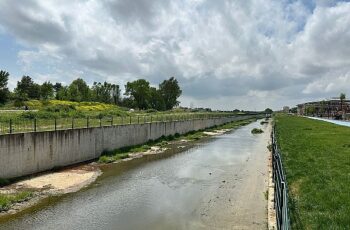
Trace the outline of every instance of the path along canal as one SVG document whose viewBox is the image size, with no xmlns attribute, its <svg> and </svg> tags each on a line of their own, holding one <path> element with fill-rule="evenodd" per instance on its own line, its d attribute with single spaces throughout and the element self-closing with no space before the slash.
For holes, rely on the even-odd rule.
<svg viewBox="0 0 350 230">
<path fill-rule="evenodd" d="M 267 224 L 266 201 L 264 193 L 267 189 L 268 169 L 268 152 L 267 147 L 270 135 L 270 125 L 262 125 L 257 121 L 227 134 L 197 143 L 191 148 L 178 153 L 165 153 L 160 155 L 148 156 L 127 162 L 108 165 L 102 169 L 104 173 L 95 183 L 79 192 L 57 197 L 52 197 L 18 215 L 0 223 L 0 229 L 134 229 L 266 229 Z M 260 127 L 266 132 L 256 135 L 251 134 L 251 128 Z"/>
<path fill-rule="evenodd" d="M 311 119 L 323 121 L 331 123 L 338 125 L 350 127 L 350 122 L 348 121 L 336 120 L 323 118 L 315 117 L 307 117 Z"/>
</svg>

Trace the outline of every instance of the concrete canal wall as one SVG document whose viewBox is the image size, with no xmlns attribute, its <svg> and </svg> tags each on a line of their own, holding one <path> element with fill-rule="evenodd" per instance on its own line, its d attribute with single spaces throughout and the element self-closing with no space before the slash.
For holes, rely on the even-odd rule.
<svg viewBox="0 0 350 230">
<path fill-rule="evenodd" d="M 173 135 L 177 133 L 184 134 L 191 131 L 203 129 L 233 121 L 248 119 L 255 116 L 243 116 L 201 119 L 181 121 L 159 122 L 140 124 L 121 125 L 104 127 L 74 129 L 70 130 L 49 131 L 2 135 L 0 137 L 0 178 L 13 178 L 32 174 L 52 169 L 56 167 L 62 167 L 94 159 L 99 157 L 103 151 L 117 149 L 123 147 L 142 144 L 150 140 L 154 140 L 163 136 Z"/>
</svg>

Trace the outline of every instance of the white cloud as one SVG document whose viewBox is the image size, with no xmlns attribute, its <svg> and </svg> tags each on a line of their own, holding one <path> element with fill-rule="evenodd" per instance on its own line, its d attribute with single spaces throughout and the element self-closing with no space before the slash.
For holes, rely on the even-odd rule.
<svg viewBox="0 0 350 230">
<path fill-rule="evenodd" d="M 22 4 L 15 4 L 9 0 L 2 0 L 0 4 L 0 26 L 15 37 L 25 47 L 18 55 L 23 67 L 38 80 L 62 75 L 68 82 L 78 75 L 87 78 L 89 82 L 107 80 L 124 85 L 126 81 L 142 77 L 156 84 L 165 78 L 174 76 L 178 78 L 184 89 L 183 104 L 193 101 L 202 106 L 209 105 L 218 108 L 256 107 L 261 110 L 264 106 L 280 107 L 282 103 L 294 103 L 310 96 L 317 98 L 337 94 L 342 90 L 350 94 L 344 86 L 349 83 L 348 77 L 350 65 L 350 2 L 316 1 L 313 9 L 300 0 L 292 1 L 262 0 L 232 1 L 220 0 L 216 1 L 202 0 L 157 1 L 137 0 L 133 1 L 113 0 L 88 0 L 40 1 L 30 0 Z M 254 97 L 260 100 L 249 100 Z"/>
</svg>

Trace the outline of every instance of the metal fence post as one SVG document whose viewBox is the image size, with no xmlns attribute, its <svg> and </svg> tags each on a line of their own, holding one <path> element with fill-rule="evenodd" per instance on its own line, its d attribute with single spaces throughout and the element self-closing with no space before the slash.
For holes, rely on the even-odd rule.
<svg viewBox="0 0 350 230">
<path fill-rule="evenodd" d="M 89 117 L 87 117 L 87 128 L 89 128 Z"/>
<path fill-rule="evenodd" d="M 139 116 L 137 116 L 138 120 L 138 125 L 140 123 L 139 118 Z"/>
<path fill-rule="evenodd" d="M 34 132 L 38 131 L 37 130 L 37 121 L 35 117 L 34 119 Z"/>
<path fill-rule="evenodd" d="M 130 116 L 130 125 L 132 123 L 132 119 L 130 114 L 129 118 Z"/>
<path fill-rule="evenodd" d="M 151 114 L 150 121 L 152 124 L 152 116 Z"/>
<path fill-rule="evenodd" d="M 102 127 L 102 120 L 103 119 L 99 118 L 100 127 Z"/>
<path fill-rule="evenodd" d="M 74 129 L 74 118 L 72 118 L 72 121 L 71 128 Z"/>
<path fill-rule="evenodd" d="M 10 135 L 13 131 L 12 126 L 12 119 L 10 119 L 9 128 Z"/>
<path fill-rule="evenodd" d="M 54 122 L 54 126 L 56 132 L 57 130 L 57 119 L 55 117 Z"/>
<path fill-rule="evenodd" d="M 111 118 L 111 126 L 113 126 L 113 115 Z"/>
</svg>

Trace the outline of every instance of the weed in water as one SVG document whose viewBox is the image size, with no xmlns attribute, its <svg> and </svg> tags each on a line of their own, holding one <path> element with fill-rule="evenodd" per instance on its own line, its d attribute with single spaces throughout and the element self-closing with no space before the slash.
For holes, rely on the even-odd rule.
<svg viewBox="0 0 350 230">
<path fill-rule="evenodd" d="M 254 134 L 260 134 L 264 132 L 263 130 L 258 128 L 255 128 L 251 130 L 251 133 Z"/>
</svg>

